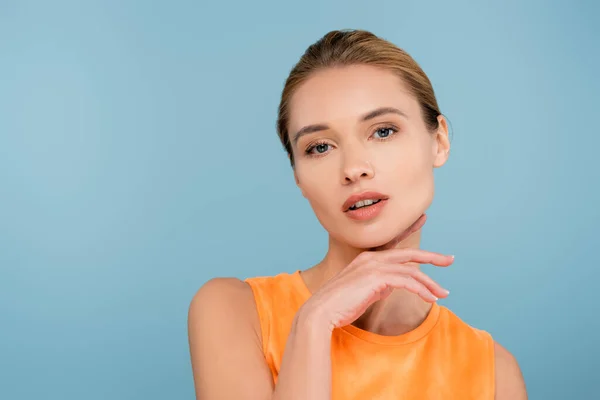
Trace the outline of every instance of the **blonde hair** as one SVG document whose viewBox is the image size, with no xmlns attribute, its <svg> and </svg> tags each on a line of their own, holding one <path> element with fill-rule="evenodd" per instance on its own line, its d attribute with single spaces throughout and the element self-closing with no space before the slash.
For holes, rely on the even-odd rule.
<svg viewBox="0 0 600 400">
<path fill-rule="evenodd" d="M 290 111 L 289 106 L 291 98 L 297 88 L 315 72 L 326 68 L 347 66 L 361 64 L 383 68 L 396 74 L 402 79 L 410 93 L 415 96 L 420 105 L 425 125 L 431 132 L 438 128 L 438 122 L 437 118 L 441 113 L 430 80 L 414 59 L 406 51 L 366 30 L 335 30 L 328 33 L 307 48 L 305 52 L 297 63 L 292 69 L 285 83 L 278 110 L 277 129 L 280 140 L 289 156 L 292 167 L 294 167 L 294 159 L 288 129 Z"/>
</svg>

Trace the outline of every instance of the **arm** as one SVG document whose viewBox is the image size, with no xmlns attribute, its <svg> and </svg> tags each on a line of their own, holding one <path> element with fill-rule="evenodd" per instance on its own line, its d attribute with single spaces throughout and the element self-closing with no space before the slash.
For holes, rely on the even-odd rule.
<svg viewBox="0 0 600 400">
<path fill-rule="evenodd" d="M 251 288 L 244 282 L 231 278 L 214 279 L 206 283 L 194 297 L 190 305 L 188 319 L 188 330 L 192 367 L 197 398 L 204 400 L 226 399 L 247 400 L 263 399 L 268 400 L 329 400 L 331 396 L 331 337 L 333 329 L 353 323 L 371 304 L 388 296 L 393 289 L 406 289 L 431 302 L 447 296 L 448 292 L 418 269 L 414 267 L 415 263 L 429 263 L 439 266 L 447 266 L 453 263 L 453 257 L 417 249 L 388 249 L 383 251 L 362 253 L 333 278 L 326 282 L 297 312 L 286 344 L 276 387 L 262 351 L 260 323 Z"/>
<path fill-rule="evenodd" d="M 322 321 L 316 313 L 300 308 L 294 320 L 290 335 L 287 341 L 282 361 L 282 365 L 274 395 L 273 400 L 298 400 L 302 399 L 321 400 L 329 400 L 331 396 L 331 341 L 332 333 Z"/>
<path fill-rule="evenodd" d="M 523 376 L 517 361 L 511 353 L 495 341 L 494 345 L 495 357 L 495 400 L 527 400 L 527 394 Z"/>
<path fill-rule="evenodd" d="M 330 387 L 330 349 L 331 333 L 324 329 L 317 331 L 311 327 L 312 318 L 299 311 L 294 322 L 286 347 L 276 388 L 262 350 L 260 325 L 251 289 L 246 283 L 231 277 L 210 280 L 198 291 L 191 302 L 188 317 L 188 334 L 196 398 L 205 400 L 224 399 L 248 400 L 262 399 L 269 400 L 290 399 L 329 399 Z"/>
</svg>

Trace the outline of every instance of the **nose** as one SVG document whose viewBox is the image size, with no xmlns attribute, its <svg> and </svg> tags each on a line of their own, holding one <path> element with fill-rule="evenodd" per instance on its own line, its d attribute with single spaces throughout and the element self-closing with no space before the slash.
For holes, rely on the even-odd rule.
<svg viewBox="0 0 600 400">
<path fill-rule="evenodd" d="M 374 169 L 371 163 L 363 157 L 362 159 L 356 159 L 352 161 L 348 160 L 343 167 L 343 175 L 342 173 L 343 180 L 342 184 L 346 184 L 345 185 L 353 183 L 361 179 L 372 179 L 375 174 Z"/>
</svg>

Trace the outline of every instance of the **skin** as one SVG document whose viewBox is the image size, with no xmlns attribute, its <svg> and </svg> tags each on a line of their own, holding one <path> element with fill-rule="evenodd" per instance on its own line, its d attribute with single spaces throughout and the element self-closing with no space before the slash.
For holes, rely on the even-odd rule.
<svg viewBox="0 0 600 400">
<path fill-rule="evenodd" d="M 420 249 L 421 230 L 426 220 L 425 212 L 432 202 L 434 191 L 433 170 L 444 165 L 448 158 L 450 148 L 446 119 L 439 115 L 439 128 L 434 132 L 427 131 L 418 103 L 395 74 L 368 65 L 326 69 L 314 74 L 292 96 L 289 126 L 295 162 L 294 177 L 302 194 L 309 202 L 321 224 L 329 233 L 329 249 L 322 262 L 300 273 L 313 296 L 298 310 L 285 350 L 277 386 L 263 357 L 259 322 L 252 293 L 247 284 L 234 278 L 218 278 L 205 283 L 191 302 L 188 321 L 191 356 L 197 397 L 204 399 L 231 398 L 242 399 L 330 399 L 330 339 L 333 328 L 351 323 L 363 329 L 383 335 L 399 335 L 414 329 L 424 320 L 436 298 L 447 296 L 447 291 L 420 271 L 420 264 L 427 263 L 442 267 L 452 265 L 453 257 Z M 495 343 L 496 400 L 518 400 L 528 398 L 518 362 L 504 347 Z M 368 221 L 352 221 L 342 210 L 342 205 L 349 196 L 366 190 L 381 192 L 389 197 L 380 215 Z M 385 113 L 364 122 L 363 116 L 381 107 L 393 107 L 403 114 Z M 300 136 L 296 142 L 295 135 L 304 128 L 316 124 L 322 128 Z"/>
<path fill-rule="evenodd" d="M 429 133 L 425 126 L 418 102 L 405 88 L 401 80 L 394 74 L 368 66 L 360 65 L 323 71 L 313 76 L 293 95 L 289 128 L 292 136 L 304 126 L 319 123 L 326 123 L 330 129 L 302 136 L 293 148 L 295 160 L 294 175 L 298 186 L 311 205 L 319 221 L 329 233 L 329 250 L 321 263 L 302 274 L 306 284 L 313 292 L 347 265 L 365 249 L 385 245 L 401 234 L 424 213 L 433 200 L 434 190 L 433 170 L 446 163 L 450 147 L 446 120 L 440 115 L 440 130 L 435 134 Z M 356 325 L 367 330 L 383 334 L 400 334 L 413 329 L 425 318 L 431 306 L 405 290 L 397 290 L 387 299 L 374 304 Z M 340 207 L 349 196 L 366 190 L 379 192 L 389 196 L 388 202 L 379 218 L 366 222 L 355 222 L 340 211 Z M 359 123 L 360 117 L 379 107 L 393 107 L 403 112 L 406 117 L 390 113 Z M 394 247 L 399 248 L 419 248 L 420 229 Z M 316 143 L 327 144 L 314 150 L 310 155 L 305 154 L 306 148 Z M 394 330 L 392 325 L 404 325 Z M 381 140 L 385 131 L 388 139 Z M 395 134 L 388 127 L 398 129 Z"/>
</svg>

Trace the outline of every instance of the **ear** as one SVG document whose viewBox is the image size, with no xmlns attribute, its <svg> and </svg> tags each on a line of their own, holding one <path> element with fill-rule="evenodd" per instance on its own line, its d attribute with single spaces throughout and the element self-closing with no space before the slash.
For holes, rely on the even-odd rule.
<svg viewBox="0 0 600 400">
<path fill-rule="evenodd" d="M 439 168 L 445 164 L 449 156 L 450 146 L 450 142 L 448 136 L 448 127 L 446 119 L 443 115 L 438 115 L 438 121 L 439 125 L 437 131 L 435 135 L 433 146 L 433 153 L 434 159 L 433 168 Z"/>
</svg>

